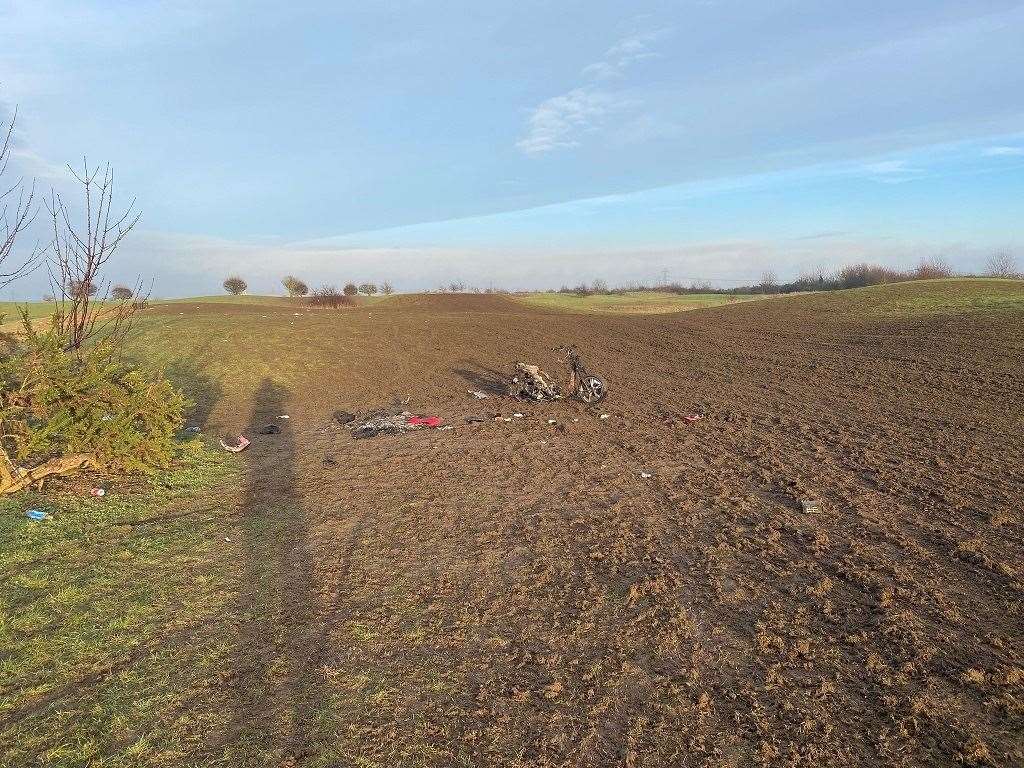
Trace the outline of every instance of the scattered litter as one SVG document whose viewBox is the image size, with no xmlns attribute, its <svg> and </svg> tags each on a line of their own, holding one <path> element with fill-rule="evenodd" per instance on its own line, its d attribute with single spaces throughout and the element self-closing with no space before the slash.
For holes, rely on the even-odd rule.
<svg viewBox="0 0 1024 768">
<path fill-rule="evenodd" d="M 443 431 L 452 430 L 454 426 L 450 425 L 447 425 L 439 427 L 439 431 Z"/>
<path fill-rule="evenodd" d="M 802 506 L 803 512 L 807 513 L 820 511 L 820 504 L 818 501 L 809 499 L 801 499 L 800 502 Z"/>
<path fill-rule="evenodd" d="M 395 435 L 423 428 L 440 428 L 445 422 L 438 416 L 413 415 L 402 407 L 409 402 L 407 398 L 405 401 L 397 401 L 389 408 L 378 409 L 344 422 L 351 429 L 354 438 L 363 438 L 376 436 L 380 434 L 391 434 Z M 340 423 L 339 414 L 336 412 L 335 417 Z M 350 414 L 341 412 L 345 418 Z"/>
<path fill-rule="evenodd" d="M 547 422 L 547 424 L 552 425 L 556 424 L 558 422 L 554 419 L 548 419 Z"/>
<path fill-rule="evenodd" d="M 286 419 L 284 420 L 290 419 L 290 416 L 285 414 L 286 415 L 280 415 L 276 418 L 281 419 Z"/>
<path fill-rule="evenodd" d="M 578 418 L 574 418 L 572 419 L 573 423 L 578 423 L 579 419 Z"/>
<path fill-rule="evenodd" d="M 692 423 L 701 420 L 704 416 L 697 414 L 687 414 L 683 416 L 686 421 Z"/>
<path fill-rule="evenodd" d="M 275 424 L 269 424 L 264 426 L 259 429 L 259 433 L 265 435 L 279 434 L 281 432 L 281 428 Z"/>
<path fill-rule="evenodd" d="M 32 520 L 37 521 L 41 521 L 49 518 L 49 515 L 45 512 L 41 510 L 35 509 L 31 509 L 25 512 L 26 517 Z"/>
<path fill-rule="evenodd" d="M 477 399 L 488 399 L 490 396 L 486 393 L 480 390 L 468 390 L 468 394 Z"/>
<path fill-rule="evenodd" d="M 193 425 L 185 428 L 184 432 L 193 435 L 201 433 L 201 427 L 197 425 Z"/>
<path fill-rule="evenodd" d="M 481 423 L 486 421 L 487 417 L 478 415 L 469 415 L 464 418 L 467 423 Z"/>
<path fill-rule="evenodd" d="M 422 426 L 435 428 L 439 427 L 444 423 L 442 418 L 435 416 L 411 416 L 406 419 L 406 424 L 413 426 Z"/>
<path fill-rule="evenodd" d="M 107 492 L 105 488 L 99 487 L 94 487 L 90 489 L 90 495 L 97 497 L 101 497 L 105 496 Z"/>
<path fill-rule="evenodd" d="M 524 414 L 520 413 L 516 412 L 518 413 L 514 413 L 513 416 L 515 418 L 523 418 L 524 416 Z"/>
<path fill-rule="evenodd" d="M 513 418 L 509 417 L 497 417 L 496 420 L 500 420 L 504 422 L 511 422 Z"/>
<path fill-rule="evenodd" d="M 228 537 L 225 537 L 224 540 L 225 542 L 229 542 L 232 540 Z"/>
<path fill-rule="evenodd" d="M 237 453 L 243 451 L 251 442 L 245 437 L 239 434 L 237 445 L 229 445 L 222 439 L 220 440 L 220 444 L 223 449 L 230 452 Z"/>
<path fill-rule="evenodd" d="M 294 312 L 294 316 L 301 316 L 300 313 L 296 312 L 295 314 Z"/>
<path fill-rule="evenodd" d="M 651 478 L 653 476 L 652 473 L 644 472 L 640 472 L 642 478 L 647 479 Z"/>
<path fill-rule="evenodd" d="M 603 420 L 604 420 L 608 419 L 610 415 L 606 413 L 605 414 L 601 414 L 599 418 Z"/>
</svg>

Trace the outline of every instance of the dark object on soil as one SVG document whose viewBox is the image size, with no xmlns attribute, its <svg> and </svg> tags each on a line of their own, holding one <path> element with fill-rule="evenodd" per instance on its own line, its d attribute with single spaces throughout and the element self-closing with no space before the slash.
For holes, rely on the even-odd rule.
<svg viewBox="0 0 1024 768">
<path fill-rule="evenodd" d="M 513 397 L 518 399 L 539 401 L 560 399 L 561 395 L 558 385 L 543 371 L 537 366 L 521 362 L 517 362 L 515 366 L 515 374 L 509 383 L 509 394 Z"/>
<path fill-rule="evenodd" d="M 467 423 L 482 423 L 488 420 L 488 417 L 479 415 L 469 415 L 464 418 Z"/>
<path fill-rule="evenodd" d="M 570 390 L 577 399 L 588 404 L 595 404 L 604 398 L 607 393 L 607 386 L 603 379 L 588 372 L 582 362 L 575 346 L 570 345 L 564 348 L 570 370 Z"/>
<path fill-rule="evenodd" d="M 322 462 L 324 466 L 337 466 L 337 461 L 333 457 L 329 456 L 325 456 Z"/>
<path fill-rule="evenodd" d="M 268 435 L 277 434 L 281 433 L 281 429 L 278 425 L 274 424 L 268 424 L 259 429 L 259 433 L 264 435 Z"/>
<path fill-rule="evenodd" d="M 334 420 L 339 424 L 344 426 L 349 424 L 356 419 L 356 414 L 342 410 L 336 410 L 333 414 Z"/>
<path fill-rule="evenodd" d="M 517 361 L 515 374 L 509 383 L 509 394 L 514 398 L 537 401 L 561 399 L 562 394 L 558 384 L 537 366 Z M 604 398 L 607 393 L 607 387 L 603 379 L 588 372 L 582 362 L 576 347 L 571 345 L 566 347 L 558 347 L 555 351 L 565 351 L 570 374 L 568 391 L 577 399 L 587 404 L 595 404 Z"/>
<path fill-rule="evenodd" d="M 415 415 L 403 409 L 408 401 L 397 401 L 390 407 L 373 410 L 352 419 L 347 425 L 351 429 L 353 438 L 363 438 L 372 437 L 382 434 L 390 434 L 395 435 L 424 428 L 437 428 L 443 424 L 443 420 L 436 416 Z"/>
</svg>

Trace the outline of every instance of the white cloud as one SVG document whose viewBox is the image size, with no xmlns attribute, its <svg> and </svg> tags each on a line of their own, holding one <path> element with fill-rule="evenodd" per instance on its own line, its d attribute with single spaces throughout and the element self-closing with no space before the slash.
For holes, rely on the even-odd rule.
<svg viewBox="0 0 1024 768">
<path fill-rule="evenodd" d="M 529 156 L 562 148 L 578 147 L 580 135 L 597 129 L 607 116 L 625 107 L 629 102 L 595 89 L 583 87 L 548 99 L 535 108 L 529 118 L 527 135 L 515 145 Z"/>
<path fill-rule="evenodd" d="M 923 174 L 922 170 L 908 164 L 907 160 L 884 160 L 867 164 L 860 166 L 860 172 L 877 181 L 889 184 L 895 184 L 919 178 Z"/>
<path fill-rule="evenodd" d="M 621 111 L 634 102 L 630 99 L 610 94 L 587 84 L 546 100 L 533 109 L 529 118 L 527 135 L 515 145 L 528 156 L 579 146 L 581 134 L 596 130 L 610 114 Z M 581 70 L 584 76 L 597 80 L 607 80 L 622 77 L 631 66 L 646 59 L 655 58 L 660 55 L 650 49 L 651 45 L 671 33 L 671 29 L 665 28 L 633 34 L 621 39 L 608 49 L 602 60 L 588 65 Z"/>
<path fill-rule="evenodd" d="M 1024 147 L 1016 146 L 994 146 L 983 149 L 982 154 L 989 157 L 1011 157 L 1024 156 Z"/>
<path fill-rule="evenodd" d="M 635 34 L 625 37 L 609 48 L 602 60 L 588 65 L 582 70 L 582 74 L 597 79 L 608 79 L 618 77 L 622 77 L 631 66 L 646 59 L 657 58 L 660 54 L 650 49 L 652 44 L 662 39 L 671 33 L 671 28 L 665 28 Z"/>
</svg>

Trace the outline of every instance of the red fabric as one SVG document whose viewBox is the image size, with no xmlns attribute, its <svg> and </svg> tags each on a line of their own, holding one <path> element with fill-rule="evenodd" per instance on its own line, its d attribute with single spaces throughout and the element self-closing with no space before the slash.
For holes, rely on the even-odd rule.
<svg viewBox="0 0 1024 768">
<path fill-rule="evenodd" d="M 407 424 L 415 426 L 439 427 L 443 424 L 443 420 L 439 417 L 435 416 L 412 416 L 407 420 Z"/>
</svg>

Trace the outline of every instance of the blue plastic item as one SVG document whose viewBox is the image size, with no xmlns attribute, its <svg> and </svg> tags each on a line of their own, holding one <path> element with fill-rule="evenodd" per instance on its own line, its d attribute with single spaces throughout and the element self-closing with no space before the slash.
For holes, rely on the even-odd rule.
<svg viewBox="0 0 1024 768">
<path fill-rule="evenodd" d="M 39 521 L 45 520 L 48 516 L 46 512 L 36 509 L 31 509 L 26 512 L 26 517 L 32 520 Z"/>
</svg>

